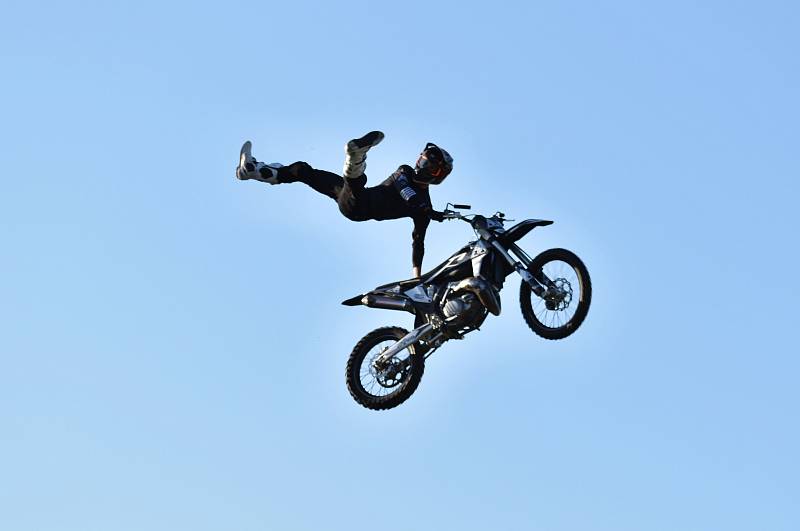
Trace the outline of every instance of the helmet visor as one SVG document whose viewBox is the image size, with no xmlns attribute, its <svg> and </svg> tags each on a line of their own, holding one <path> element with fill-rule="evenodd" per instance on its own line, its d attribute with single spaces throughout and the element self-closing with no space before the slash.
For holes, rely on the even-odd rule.
<svg viewBox="0 0 800 531">
<path fill-rule="evenodd" d="M 452 157 L 445 151 L 433 144 L 428 144 L 421 154 L 416 164 L 416 176 L 414 180 L 421 183 L 428 184 L 439 184 L 452 172 L 453 162 Z"/>
</svg>

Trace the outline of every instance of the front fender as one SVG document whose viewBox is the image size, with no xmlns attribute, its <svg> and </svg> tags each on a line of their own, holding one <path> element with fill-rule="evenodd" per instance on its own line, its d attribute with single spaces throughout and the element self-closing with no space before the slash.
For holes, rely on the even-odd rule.
<svg viewBox="0 0 800 531">
<path fill-rule="evenodd" d="M 536 227 L 551 225 L 554 221 L 534 219 L 528 219 L 517 224 L 510 228 L 500 235 L 499 234 L 498 239 L 504 246 L 509 246 L 523 237 Z"/>
</svg>

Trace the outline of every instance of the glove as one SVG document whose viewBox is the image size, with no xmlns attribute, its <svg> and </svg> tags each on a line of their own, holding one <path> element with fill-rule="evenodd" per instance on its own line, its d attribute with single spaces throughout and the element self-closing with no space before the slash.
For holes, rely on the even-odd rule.
<svg viewBox="0 0 800 531">
<path fill-rule="evenodd" d="M 435 221 L 439 222 L 443 222 L 444 220 L 444 213 L 442 212 L 437 211 L 431 208 L 428 213 L 430 218 Z"/>
</svg>

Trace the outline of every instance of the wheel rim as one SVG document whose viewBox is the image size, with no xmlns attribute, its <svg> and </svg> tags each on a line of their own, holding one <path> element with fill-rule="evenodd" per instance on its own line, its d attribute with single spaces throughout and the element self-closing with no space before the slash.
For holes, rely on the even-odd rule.
<svg viewBox="0 0 800 531">
<path fill-rule="evenodd" d="M 375 344 L 367 353 L 362 360 L 359 369 L 359 384 L 366 393 L 374 397 L 385 397 L 401 390 L 410 377 L 412 360 L 410 350 L 406 349 L 393 356 L 385 368 L 380 370 L 375 367 L 374 362 L 379 355 L 397 342 L 397 338 L 386 338 Z"/>
<path fill-rule="evenodd" d="M 562 260 L 552 260 L 545 263 L 542 267 L 542 272 L 552 283 L 541 297 L 537 296 L 531 291 L 532 311 L 534 318 L 546 328 L 557 329 L 567 326 L 575 316 L 583 297 L 583 285 L 580 273 L 577 268 Z"/>
</svg>

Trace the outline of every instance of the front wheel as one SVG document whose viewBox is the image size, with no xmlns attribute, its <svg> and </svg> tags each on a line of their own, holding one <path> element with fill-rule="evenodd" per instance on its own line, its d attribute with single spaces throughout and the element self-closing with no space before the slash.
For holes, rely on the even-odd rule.
<svg viewBox="0 0 800 531">
<path fill-rule="evenodd" d="M 397 327 L 385 327 L 374 330 L 365 336 L 357 343 L 349 357 L 346 370 L 346 383 L 351 396 L 364 407 L 375 410 L 384 410 L 398 406 L 410 397 L 418 386 L 424 371 L 424 356 L 411 346 L 396 355 L 384 366 L 376 367 L 374 362 L 379 355 L 407 334 L 407 330 Z"/>
<path fill-rule="evenodd" d="M 555 248 L 544 251 L 533 259 L 527 269 L 544 287 L 539 295 L 535 294 L 530 285 L 523 280 L 520 289 L 520 301 L 523 317 L 532 331 L 543 338 L 553 340 L 563 339 L 576 331 L 587 315 L 591 300 L 591 282 L 587 268 L 575 254 L 565 249 Z"/>
</svg>

